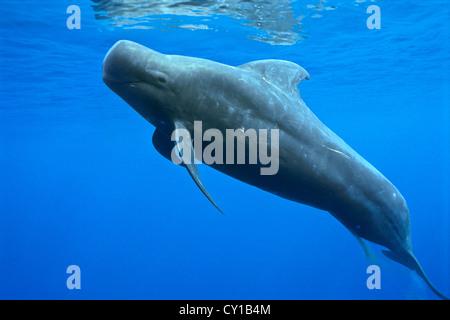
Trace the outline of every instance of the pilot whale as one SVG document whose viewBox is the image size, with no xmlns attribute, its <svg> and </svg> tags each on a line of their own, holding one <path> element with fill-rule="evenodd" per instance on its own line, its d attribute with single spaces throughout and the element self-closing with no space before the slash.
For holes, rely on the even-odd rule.
<svg viewBox="0 0 450 320">
<path fill-rule="evenodd" d="M 438 291 L 428 279 L 413 252 L 411 242 L 409 212 L 405 199 L 392 183 L 319 120 L 301 99 L 298 86 L 301 81 L 310 77 L 306 70 L 294 63 L 281 60 L 267 60 L 255 61 L 235 67 L 200 58 L 162 54 L 134 42 L 120 40 L 108 51 L 103 62 L 103 82 L 154 126 L 153 144 L 157 151 L 169 160 L 173 160 L 173 151 L 178 150 L 178 156 L 182 156 L 179 135 L 172 133 L 184 130 L 194 136 L 194 121 L 201 121 L 204 130 L 214 129 L 224 132 L 228 129 L 278 129 L 278 172 L 272 175 L 260 175 L 261 164 L 226 164 L 212 163 L 210 166 L 232 177 L 281 197 L 329 212 L 359 239 L 363 246 L 362 238 L 385 247 L 384 254 L 389 258 L 415 271 L 439 298 L 448 299 L 445 295 Z M 220 210 L 208 192 L 199 176 L 195 161 L 184 161 L 183 165 L 208 199 Z M 193 144 L 192 149 L 194 155 L 197 150 Z M 267 141 L 270 146 L 274 141 Z"/>
</svg>

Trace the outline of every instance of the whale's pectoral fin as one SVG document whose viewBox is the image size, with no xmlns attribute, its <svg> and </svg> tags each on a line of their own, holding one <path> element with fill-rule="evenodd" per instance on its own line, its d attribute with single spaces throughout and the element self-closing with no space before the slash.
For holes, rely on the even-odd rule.
<svg viewBox="0 0 450 320">
<path fill-rule="evenodd" d="M 173 141 L 171 141 L 171 137 L 167 135 L 160 129 L 156 128 L 152 138 L 152 141 L 153 145 L 158 152 L 159 153 L 163 156 L 170 161 L 175 163 L 172 158 L 175 146 L 175 145 Z M 180 162 L 182 163 L 176 163 L 179 165 L 185 167 L 184 163 Z"/>
<path fill-rule="evenodd" d="M 375 256 L 368 247 L 361 237 L 357 235 L 354 231 L 349 229 L 350 231 L 355 237 L 362 249 L 367 259 L 373 263 L 375 263 L 376 259 Z"/>
<path fill-rule="evenodd" d="M 223 214 L 224 214 L 222 210 L 220 209 L 206 189 L 202 182 L 198 173 L 197 167 L 195 161 L 191 164 L 187 164 L 186 167 L 189 173 L 193 179 L 194 181 L 203 193 L 216 208 Z M 192 151 L 193 153 L 193 148 Z"/>
<path fill-rule="evenodd" d="M 300 66 L 292 62 L 281 60 L 276 60 L 271 59 L 267 60 L 263 60 L 255 61 L 239 66 L 239 68 L 249 70 L 261 75 L 265 80 L 289 91 L 295 90 L 298 92 L 297 85 L 304 79 L 309 80 L 310 77 L 308 72 Z"/>
<path fill-rule="evenodd" d="M 176 147 L 181 158 L 190 175 L 193 179 L 196 184 L 212 204 L 223 214 L 224 214 L 212 198 L 208 191 L 206 189 L 199 175 L 197 166 L 195 162 L 195 158 L 194 149 L 191 140 L 189 132 L 182 124 L 176 122 L 175 127 L 176 127 L 175 134 L 175 141 Z"/>
</svg>

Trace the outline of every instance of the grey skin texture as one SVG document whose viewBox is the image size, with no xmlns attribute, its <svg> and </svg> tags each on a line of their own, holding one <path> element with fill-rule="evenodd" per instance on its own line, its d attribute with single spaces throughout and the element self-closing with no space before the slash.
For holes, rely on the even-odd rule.
<svg viewBox="0 0 450 320">
<path fill-rule="evenodd" d="M 280 60 L 268 60 L 256 61 L 237 67 L 230 66 L 208 60 L 190 57 L 162 54 L 130 41 L 120 40 L 110 49 L 103 61 L 103 82 L 156 128 L 153 138 L 154 147 L 168 159 L 175 143 L 171 139 L 172 130 L 185 128 L 193 135 L 194 121 L 202 121 L 203 131 L 214 127 L 225 134 L 225 129 L 279 129 L 279 169 L 276 175 L 260 175 L 261 164 L 212 164 L 211 167 L 239 180 L 284 198 L 330 212 L 338 220 L 356 236 L 386 247 L 385 255 L 417 272 L 437 296 L 446 299 L 430 282 L 415 257 L 411 246 L 409 212 L 405 200 L 393 184 L 320 121 L 311 111 L 300 97 L 297 85 L 304 79 L 309 79 L 309 74 L 301 67 L 294 63 Z M 186 167 L 196 183 L 214 205 L 218 208 L 202 183 L 194 164 Z"/>
</svg>

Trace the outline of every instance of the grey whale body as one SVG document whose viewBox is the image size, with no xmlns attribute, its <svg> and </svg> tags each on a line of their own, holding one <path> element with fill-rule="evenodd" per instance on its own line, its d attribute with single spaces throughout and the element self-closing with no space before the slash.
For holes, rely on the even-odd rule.
<svg viewBox="0 0 450 320">
<path fill-rule="evenodd" d="M 211 164 L 212 167 L 232 177 L 284 198 L 330 212 L 338 220 L 355 235 L 386 247 L 385 255 L 415 271 L 424 279 L 434 293 L 441 298 L 447 298 L 431 284 L 414 255 L 411 244 L 409 214 L 406 202 L 394 185 L 326 126 L 315 116 L 300 97 L 298 85 L 303 79 L 309 79 L 309 74 L 301 67 L 291 62 L 279 60 L 268 60 L 254 61 L 238 67 L 234 67 L 199 58 L 162 54 L 133 42 L 123 40 L 116 43 L 106 55 L 103 64 L 103 81 L 156 128 L 152 143 L 158 151 L 169 160 L 172 148 L 178 145 L 171 140 L 173 130 L 182 128 L 194 135 L 194 121 L 202 121 L 203 130 L 217 129 L 223 132 L 228 128 L 279 129 L 279 171 L 273 175 L 260 175 L 260 165 Z M 196 183 L 213 204 L 217 207 L 201 181 L 194 164 L 185 166 Z"/>
</svg>

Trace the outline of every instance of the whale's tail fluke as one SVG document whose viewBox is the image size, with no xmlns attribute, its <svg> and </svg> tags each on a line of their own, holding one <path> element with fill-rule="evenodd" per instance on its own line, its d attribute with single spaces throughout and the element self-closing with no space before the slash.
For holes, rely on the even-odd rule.
<svg viewBox="0 0 450 320">
<path fill-rule="evenodd" d="M 440 298 L 445 300 L 449 300 L 449 298 L 438 290 L 430 281 L 423 270 L 420 264 L 412 253 L 408 253 L 404 256 L 398 255 L 392 251 L 386 250 L 382 250 L 383 254 L 390 259 L 399 263 L 407 267 L 412 270 L 416 271 L 419 276 L 423 279 L 436 296 Z"/>
</svg>

